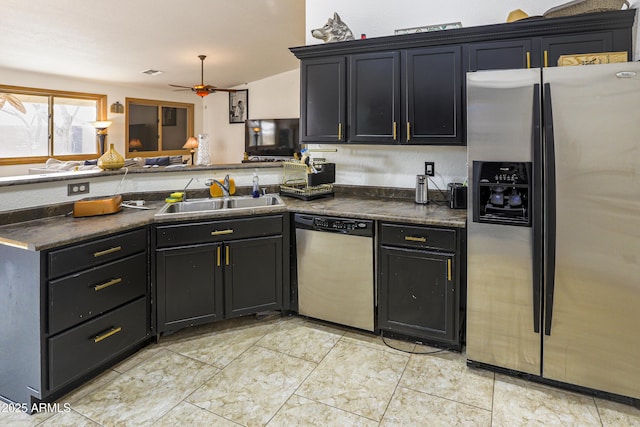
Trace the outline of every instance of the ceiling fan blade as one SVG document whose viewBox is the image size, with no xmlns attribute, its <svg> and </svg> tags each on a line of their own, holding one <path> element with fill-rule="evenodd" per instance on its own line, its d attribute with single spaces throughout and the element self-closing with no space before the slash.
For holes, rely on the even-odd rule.
<svg viewBox="0 0 640 427">
<path fill-rule="evenodd" d="M 234 93 L 238 91 L 235 89 L 230 89 L 216 88 L 215 91 L 225 92 Z"/>
<path fill-rule="evenodd" d="M 169 84 L 169 86 L 179 88 L 188 89 L 192 89 L 190 88 L 192 87 L 179 85 Z"/>
</svg>

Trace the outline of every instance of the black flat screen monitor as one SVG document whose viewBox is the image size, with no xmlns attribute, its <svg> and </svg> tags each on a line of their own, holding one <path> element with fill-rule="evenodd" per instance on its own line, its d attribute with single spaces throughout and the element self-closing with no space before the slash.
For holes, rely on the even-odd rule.
<svg viewBox="0 0 640 427">
<path fill-rule="evenodd" d="M 291 157 L 296 152 L 300 152 L 299 133 L 299 118 L 293 119 L 250 119 L 245 122 L 245 152 L 250 156 L 266 157 L 273 156 L 286 156 Z"/>
</svg>

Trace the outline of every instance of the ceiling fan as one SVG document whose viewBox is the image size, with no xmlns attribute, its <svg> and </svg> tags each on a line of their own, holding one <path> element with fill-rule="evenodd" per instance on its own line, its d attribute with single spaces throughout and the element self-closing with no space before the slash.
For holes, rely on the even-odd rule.
<svg viewBox="0 0 640 427">
<path fill-rule="evenodd" d="M 208 95 L 217 91 L 230 92 L 236 92 L 236 89 L 226 89 L 220 88 L 210 85 L 205 85 L 204 82 L 203 77 L 204 59 L 207 57 L 204 55 L 199 55 L 201 62 L 201 82 L 199 85 L 195 85 L 191 87 L 170 84 L 169 86 L 180 88 L 182 88 L 177 90 L 190 90 L 196 93 L 199 97 L 204 97 Z"/>
</svg>

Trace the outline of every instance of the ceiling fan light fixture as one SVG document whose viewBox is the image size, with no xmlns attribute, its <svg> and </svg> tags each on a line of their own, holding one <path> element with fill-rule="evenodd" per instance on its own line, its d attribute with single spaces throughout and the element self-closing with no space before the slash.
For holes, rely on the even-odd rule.
<svg viewBox="0 0 640 427">
<path fill-rule="evenodd" d="M 196 89 L 195 91 L 196 95 L 201 96 L 199 97 L 204 97 L 208 95 L 209 95 L 210 92 L 208 90 L 204 89 Z"/>
</svg>

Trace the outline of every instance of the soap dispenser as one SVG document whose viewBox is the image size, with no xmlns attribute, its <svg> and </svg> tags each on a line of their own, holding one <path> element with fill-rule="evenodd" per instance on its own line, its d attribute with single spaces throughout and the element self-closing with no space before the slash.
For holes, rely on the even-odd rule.
<svg viewBox="0 0 640 427">
<path fill-rule="evenodd" d="M 260 197 L 259 180 L 259 178 L 256 172 L 254 172 L 252 182 L 253 180 L 253 185 L 252 194 L 253 198 L 257 198 Z"/>
</svg>

